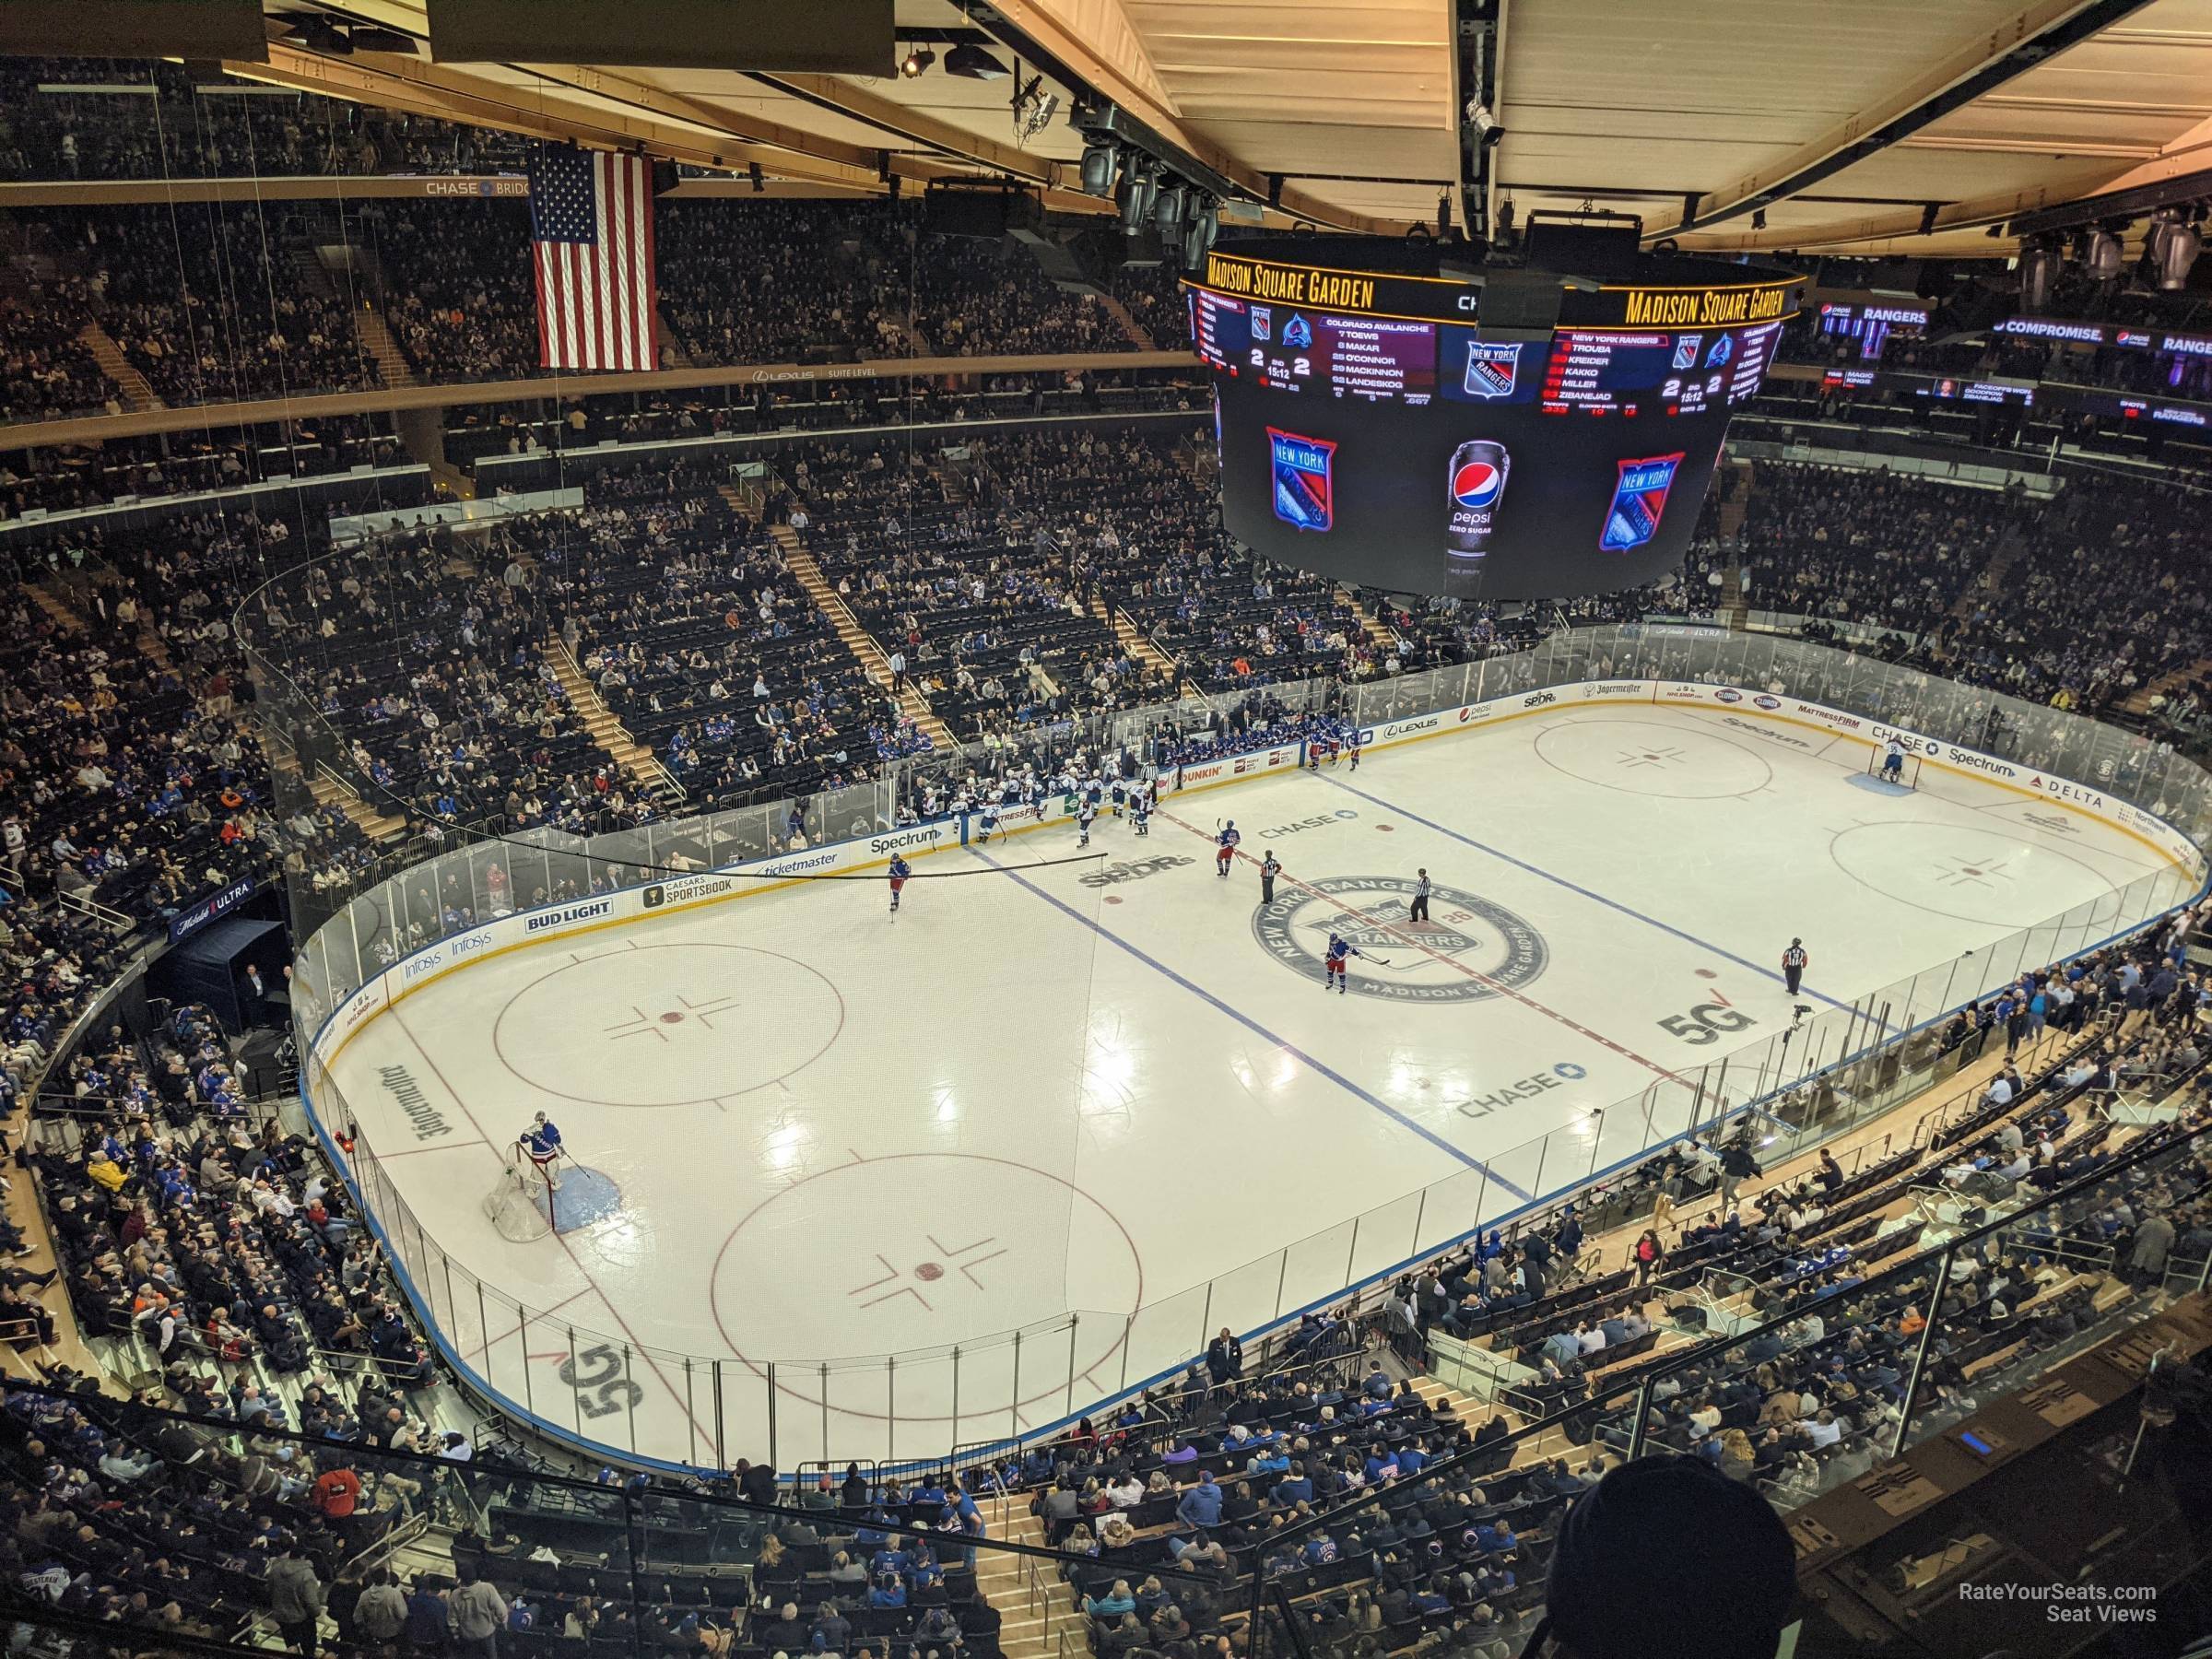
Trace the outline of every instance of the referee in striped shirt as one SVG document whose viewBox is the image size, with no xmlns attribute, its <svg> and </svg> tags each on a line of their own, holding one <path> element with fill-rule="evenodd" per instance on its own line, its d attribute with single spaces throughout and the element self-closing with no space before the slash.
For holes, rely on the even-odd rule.
<svg viewBox="0 0 2212 1659">
<path fill-rule="evenodd" d="M 1413 923 L 1427 924 L 1430 920 L 1431 884 L 1425 868 L 1417 871 L 1416 892 L 1411 903 L 1409 922 Z"/>
</svg>

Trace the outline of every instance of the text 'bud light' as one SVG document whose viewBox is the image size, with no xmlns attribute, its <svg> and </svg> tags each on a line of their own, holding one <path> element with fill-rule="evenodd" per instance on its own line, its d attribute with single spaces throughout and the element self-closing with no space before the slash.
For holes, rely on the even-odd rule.
<svg viewBox="0 0 2212 1659">
<path fill-rule="evenodd" d="M 1333 460 L 1336 442 L 1310 438 L 1270 427 L 1267 431 L 1271 453 L 1275 516 L 1300 530 L 1327 531 L 1333 526 Z"/>
<path fill-rule="evenodd" d="M 1615 494 L 1608 506 L 1599 545 L 1603 551 L 1627 551 L 1649 543 L 1658 530 L 1668 495 L 1686 452 L 1664 456 L 1619 461 Z"/>
<path fill-rule="evenodd" d="M 1505 445 L 1495 441 L 1479 440 L 1462 442 L 1452 456 L 1448 483 L 1447 579 L 1455 572 L 1465 577 L 1477 572 L 1487 555 L 1508 479 L 1511 460 Z"/>
</svg>

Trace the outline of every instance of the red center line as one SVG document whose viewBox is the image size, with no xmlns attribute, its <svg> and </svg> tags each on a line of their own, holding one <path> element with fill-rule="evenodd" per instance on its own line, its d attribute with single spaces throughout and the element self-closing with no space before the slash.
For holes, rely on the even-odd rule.
<svg viewBox="0 0 2212 1659">
<path fill-rule="evenodd" d="M 1460 972 L 1657 1075 L 1678 1083 L 1686 1082 L 1678 1074 L 1460 960 L 1438 951 L 1409 931 L 1347 906 L 1335 897 L 1278 869 L 1276 879 L 1359 915 L 1369 924 L 1382 928 L 1443 966 Z M 1209 842 L 1218 843 L 1214 835 L 1163 810 L 1157 815 Z M 1249 854 L 1237 848 L 1235 857 L 1257 865 Z"/>
</svg>

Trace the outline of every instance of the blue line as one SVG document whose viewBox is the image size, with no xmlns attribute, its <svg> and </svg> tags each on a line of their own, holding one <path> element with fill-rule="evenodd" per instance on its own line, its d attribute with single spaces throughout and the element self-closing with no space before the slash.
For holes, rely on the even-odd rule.
<svg viewBox="0 0 2212 1659">
<path fill-rule="evenodd" d="M 1477 851 L 1552 883 L 1763 976 L 1778 983 L 1787 984 L 1783 975 L 1589 888 L 1427 818 L 1401 806 L 1358 788 L 1334 776 L 1324 776 L 1321 780 Z M 1853 1006 L 1804 985 L 1801 992 L 1841 1010 Z"/>
<path fill-rule="evenodd" d="M 1483 1171 L 1489 1180 L 1526 1201 L 1534 1201 L 1531 1194 L 1450 1142 L 1279 1036 L 1159 959 L 1041 888 L 980 848 L 971 847 L 971 853 L 1006 875 L 1018 886 L 1121 949 L 1222 1014 L 1333 1082 L 1371 1108 L 1391 1118 L 1464 1165 Z"/>
</svg>

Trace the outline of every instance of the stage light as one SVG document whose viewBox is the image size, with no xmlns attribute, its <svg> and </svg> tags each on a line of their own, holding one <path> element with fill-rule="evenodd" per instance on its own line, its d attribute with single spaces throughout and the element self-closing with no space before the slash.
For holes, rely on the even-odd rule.
<svg viewBox="0 0 2212 1659">
<path fill-rule="evenodd" d="M 935 62 L 935 53 L 926 46 L 918 46 L 909 49 L 900 65 L 900 73 L 902 77 L 911 79 L 918 77 Z"/>
</svg>

